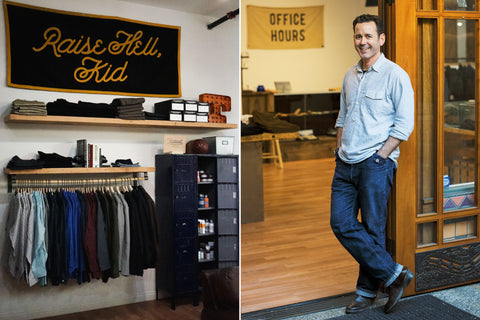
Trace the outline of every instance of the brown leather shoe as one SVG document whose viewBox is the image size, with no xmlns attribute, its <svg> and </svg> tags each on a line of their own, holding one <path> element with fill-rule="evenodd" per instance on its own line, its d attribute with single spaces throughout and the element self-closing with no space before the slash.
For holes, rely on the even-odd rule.
<svg viewBox="0 0 480 320">
<path fill-rule="evenodd" d="M 362 295 L 357 295 L 356 299 L 348 306 L 347 305 L 346 312 L 347 314 L 358 313 L 362 311 L 367 310 L 372 304 L 375 299 L 376 298 L 371 298 L 360 296 Z"/>
<path fill-rule="evenodd" d="M 391 285 L 387 287 L 385 291 L 389 294 L 389 298 L 384 308 L 384 313 L 389 313 L 393 309 L 400 299 L 402 295 L 404 290 L 410 283 L 414 276 L 412 272 L 408 268 L 404 267 L 403 268 L 399 276 L 395 279 Z"/>
</svg>

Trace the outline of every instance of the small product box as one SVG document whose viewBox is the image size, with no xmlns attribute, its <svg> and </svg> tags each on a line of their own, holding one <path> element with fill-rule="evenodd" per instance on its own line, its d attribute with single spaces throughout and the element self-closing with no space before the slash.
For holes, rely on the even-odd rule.
<svg viewBox="0 0 480 320">
<path fill-rule="evenodd" d="M 445 188 L 450 186 L 450 179 L 448 175 L 444 175 L 443 178 L 443 185 Z"/>
<path fill-rule="evenodd" d="M 185 103 L 185 111 L 197 112 L 198 108 L 197 107 L 198 102 L 194 100 L 186 100 Z"/>
<path fill-rule="evenodd" d="M 198 112 L 197 115 L 197 122 L 203 122 L 207 123 L 208 121 L 208 113 L 202 113 Z"/>
<path fill-rule="evenodd" d="M 197 116 L 196 112 L 185 111 L 183 114 L 183 121 L 188 122 L 196 122 L 197 120 Z"/>
<path fill-rule="evenodd" d="M 197 106 L 199 114 L 200 113 L 209 113 L 210 109 L 210 104 L 207 102 L 198 102 L 198 106 Z"/>
<path fill-rule="evenodd" d="M 172 121 L 183 121 L 183 115 L 181 111 L 171 111 L 169 116 L 169 120 Z"/>
<path fill-rule="evenodd" d="M 172 120 L 171 114 L 173 113 L 175 114 L 179 112 L 183 112 L 185 108 L 185 103 L 183 99 L 170 99 L 172 100 L 161 101 L 163 102 L 158 102 L 154 104 L 154 111 L 156 114 L 165 115 L 165 116 L 170 115 L 170 120 Z M 178 116 L 174 116 L 174 118 L 178 118 Z M 180 120 L 173 120 L 176 121 L 182 121 Z"/>
<path fill-rule="evenodd" d="M 221 154 L 228 155 L 233 154 L 233 151 L 234 137 L 230 137 L 224 136 L 222 137 L 204 137 L 203 139 L 207 141 L 209 148 L 209 153 L 212 154 Z"/>
</svg>

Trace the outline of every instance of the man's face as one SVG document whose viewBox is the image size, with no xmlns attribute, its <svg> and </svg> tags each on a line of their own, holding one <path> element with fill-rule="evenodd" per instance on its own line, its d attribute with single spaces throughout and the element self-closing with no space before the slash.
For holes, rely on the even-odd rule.
<svg viewBox="0 0 480 320">
<path fill-rule="evenodd" d="M 358 53 L 360 57 L 364 62 L 368 62 L 372 57 L 376 60 L 380 54 L 380 47 L 384 44 L 385 40 L 385 34 L 378 35 L 376 26 L 375 22 L 371 21 L 370 22 L 358 23 L 355 27 L 354 38 L 354 42 L 355 48 Z"/>
</svg>

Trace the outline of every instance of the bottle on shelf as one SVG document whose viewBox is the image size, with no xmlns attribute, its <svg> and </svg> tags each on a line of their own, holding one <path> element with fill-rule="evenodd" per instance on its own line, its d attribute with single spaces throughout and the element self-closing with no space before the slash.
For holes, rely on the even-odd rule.
<svg viewBox="0 0 480 320">
<path fill-rule="evenodd" d="M 204 208 L 208 208 L 210 207 L 209 204 L 209 199 L 207 194 L 205 194 L 204 197 L 204 202 L 203 200 L 204 206 Z"/>
</svg>

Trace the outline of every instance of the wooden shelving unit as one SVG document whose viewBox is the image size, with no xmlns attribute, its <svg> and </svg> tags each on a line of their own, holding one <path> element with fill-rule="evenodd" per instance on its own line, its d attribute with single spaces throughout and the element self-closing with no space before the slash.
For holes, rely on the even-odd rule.
<svg viewBox="0 0 480 320">
<path fill-rule="evenodd" d="M 115 118 L 104 118 L 82 117 L 56 116 L 36 116 L 26 115 L 10 114 L 4 118 L 5 123 L 16 123 L 39 124 L 70 125 L 83 125 L 96 126 L 98 125 L 114 127 L 130 127 L 153 128 L 199 128 L 222 129 L 233 129 L 237 128 L 237 124 L 221 123 L 210 123 L 194 122 L 172 121 L 150 120 L 130 120 Z"/>
</svg>

